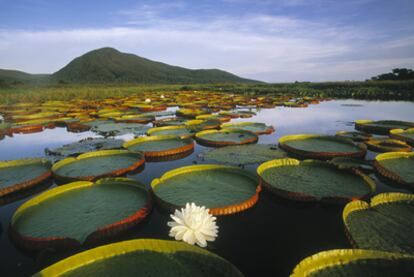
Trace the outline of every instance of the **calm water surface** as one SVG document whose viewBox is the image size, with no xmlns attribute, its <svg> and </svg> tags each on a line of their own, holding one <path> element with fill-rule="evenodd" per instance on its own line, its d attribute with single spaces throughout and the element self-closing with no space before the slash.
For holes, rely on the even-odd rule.
<svg viewBox="0 0 414 277">
<path fill-rule="evenodd" d="M 275 197 L 266 192 L 262 192 L 258 203 L 251 209 L 236 215 L 219 217 L 218 222 L 220 230 L 218 240 L 209 244 L 208 249 L 233 263 L 247 276 L 288 276 L 296 264 L 309 255 L 325 250 L 351 247 L 345 236 L 342 215 L 343 205 L 304 204 Z M 259 143 L 277 143 L 279 137 L 283 135 L 301 133 L 332 134 L 341 130 L 354 131 L 352 122 L 358 119 L 389 119 L 414 121 L 414 102 L 385 102 L 346 100 L 325 102 L 305 108 L 288 108 L 262 109 L 257 111 L 257 115 L 249 119 L 236 119 L 231 122 L 247 121 L 268 123 L 277 129 L 273 134 L 260 136 Z M 8 226 L 14 211 L 23 203 L 35 195 L 33 195 L 0 207 L 0 276 L 28 276 L 57 261 L 87 248 L 66 252 L 46 252 L 34 257 L 24 254 L 15 247 L 8 237 Z M 6 160 L 30 157 L 39 157 L 44 155 L 44 148 L 58 147 L 88 137 L 97 136 L 90 132 L 76 134 L 66 132 L 65 128 L 57 128 L 40 133 L 14 136 L 0 141 L 0 160 Z M 171 239 L 168 235 L 169 229 L 166 224 L 170 216 L 155 206 L 151 215 L 133 230 L 127 234 L 114 240 L 119 241 L 136 238 L 146 238 Z M 196 163 L 208 163 L 212 161 L 203 161 L 199 154 L 210 148 L 197 145 L 193 154 L 181 160 L 155 163 L 146 163 L 144 171 L 136 175 L 127 176 L 149 185 L 152 179 L 159 177 L 165 172 L 175 168 Z M 388 191 L 402 191 L 377 181 L 377 193 Z M 371 159 L 375 157 L 375 153 L 369 152 L 366 158 Z M 253 165 L 246 168 L 254 172 L 258 165 Z M 358 104 L 362 106 L 346 106 L 342 104 Z M 122 139 L 132 139 L 129 134 Z M 56 186 L 52 183 L 50 188 Z"/>
</svg>

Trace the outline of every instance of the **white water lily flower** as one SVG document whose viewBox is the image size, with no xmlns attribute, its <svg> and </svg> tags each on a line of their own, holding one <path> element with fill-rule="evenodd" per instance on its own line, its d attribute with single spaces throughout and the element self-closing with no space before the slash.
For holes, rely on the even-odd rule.
<svg viewBox="0 0 414 277">
<path fill-rule="evenodd" d="M 150 103 L 151 101 L 151 99 L 147 98 L 145 101 L 146 103 Z"/>
<path fill-rule="evenodd" d="M 182 240 L 189 244 L 194 245 L 195 243 L 201 247 L 207 247 L 207 241 L 214 241 L 218 234 L 218 227 L 216 224 L 216 218 L 209 213 L 209 210 L 204 207 L 197 206 L 193 203 L 187 203 L 185 208 L 175 211 L 174 215 L 169 216 L 174 220 L 167 223 L 168 226 L 171 227 L 169 235 L 177 240 Z"/>
<path fill-rule="evenodd" d="M 160 98 L 163 99 L 166 97 L 163 95 L 162 94 Z"/>
</svg>

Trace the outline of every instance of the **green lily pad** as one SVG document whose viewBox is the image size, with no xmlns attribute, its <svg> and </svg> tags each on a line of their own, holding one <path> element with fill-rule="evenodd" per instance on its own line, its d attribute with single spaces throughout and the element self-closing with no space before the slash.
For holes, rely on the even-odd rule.
<svg viewBox="0 0 414 277">
<path fill-rule="evenodd" d="M 381 277 L 396 276 L 414 276 L 414 256 L 380 251 L 376 251 L 357 249 L 338 249 L 321 252 L 306 258 L 297 265 L 290 276 L 293 277 L 329 277 L 358 276 L 364 277 L 369 276 Z"/>
<path fill-rule="evenodd" d="M 343 212 L 343 219 L 348 233 L 352 241 L 358 248 L 394 252 L 410 254 L 414 254 L 414 195 L 410 194 L 396 193 L 383 193 L 372 198 L 370 204 L 363 201 L 354 201 L 346 205 Z"/>
<path fill-rule="evenodd" d="M 283 158 L 287 156 L 286 152 L 283 151 L 278 148 L 277 145 L 253 144 L 244 145 L 228 146 L 214 149 L 210 151 L 205 152 L 203 156 L 205 159 L 212 160 L 223 163 L 236 164 L 246 165 L 247 164 L 253 164 L 279 158 Z"/>
<path fill-rule="evenodd" d="M 138 276 L 155 277 L 164 276 L 175 277 L 181 276 L 218 277 L 242 277 L 243 275 L 232 264 L 220 257 L 204 249 L 181 242 L 151 239 L 139 239 L 115 243 L 99 247 L 79 253 L 50 266 L 35 275 L 36 277 L 47 276 L 114 276 L 118 275 L 127 276 Z"/>
<path fill-rule="evenodd" d="M 219 130 L 207 130 L 196 133 L 195 138 L 198 143 L 210 146 L 218 146 L 237 145 L 255 143 L 258 141 L 258 137 L 255 133 L 248 131 L 236 129 L 223 129 Z"/>
<path fill-rule="evenodd" d="M 357 159 L 345 157 L 338 157 L 328 161 L 332 164 L 340 169 L 356 169 L 361 170 L 367 172 L 372 172 L 374 168 L 372 162 L 360 159 Z"/>
<path fill-rule="evenodd" d="M 355 121 L 355 129 L 367 132 L 381 135 L 385 135 L 389 134 L 390 130 L 395 129 L 401 129 L 405 130 L 406 129 L 413 128 L 414 126 L 414 122 L 401 121 L 393 120 L 381 120 L 377 121 L 369 120 L 359 120 Z"/>
<path fill-rule="evenodd" d="M 202 165 L 186 166 L 167 172 L 161 178 L 152 180 L 151 186 L 157 201 L 162 206 L 170 210 L 173 210 L 179 207 L 184 207 L 186 203 L 192 203 L 209 208 L 211 213 L 217 215 L 235 213 L 246 209 L 252 206 L 257 202 L 259 189 L 257 176 L 237 167 L 218 165 Z"/>
<path fill-rule="evenodd" d="M 52 176 L 51 167 L 51 163 L 45 159 L 38 158 L 34 159 L 28 159 L 5 161 L 0 161 L 0 197 L 2 197 L 18 191 L 27 189 L 43 182 L 47 179 Z"/>
<path fill-rule="evenodd" d="M 122 175 L 135 170 L 145 163 L 144 154 L 139 152 L 132 152 L 125 150 L 102 150 L 82 154 L 75 158 L 72 157 L 61 160 L 53 165 L 52 170 L 56 177 L 66 180 L 84 180 L 91 181 L 103 177 L 113 177 Z"/>
<path fill-rule="evenodd" d="M 19 234 L 15 238 L 20 239 L 20 243 L 52 240 L 56 238 L 73 239 L 80 243 L 93 239 L 93 236 L 113 234 L 117 231 L 121 231 L 126 227 L 130 228 L 141 220 L 149 213 L 150 204 L 150 196 L 144 185 L 132 179 L 120 178 L 102 179 L 95 183 L 89 182 L 75 182 L 51 189 L 31 199 L 18 208 L 13 216 L 11 224 L 14 233 Z"/>
<path fill-rule="evenodd" d="M 351 139 L 356 142 L 362 142 L 368 140 L 372 137 L 372 135 L 367 133 L 362 132 L 350 131 L 340 131 L 336 133 L 336 136 L 340 137 L 347 138 Z"/>
<path fill-rule="evenodd" d="M 185 137 L 191 137 L 195 135 L 195 131 L 193 130 L 188 129 L 186 126 L 182 125 L 183 126 L 172 126 L 156 127 L 152 128 L 147 131 L 147 134 L 151 136 L 158 135 L 173 135 Z"/>
<path fill-rule="evenodd" d="M 194 143 L 192 139 L 188 137 L 181 137 L 173 135 L 159 135 L 161 136 L 156 136 L 140 137 L 130 141 L 124 143 L 123 147 L 131 151 L 139 151 L 144 153 L 147 158 L 156 157 L 175 155 L 193 150 L 194 146 Z"/>
<path fill-rule="evenodd" d="M 391 152 L 377 155 L 374 161 L 374 166 L 377 174 L 378 174 L 386 179 L 399 184 L 404 185 L 411 189 L 414 188 L 414 152 L 409 153 L 403 152 Z"/>
<path fill-rule="evenodd" d="M 142 135 L 146 133 L 149 127 L 145 125 L 137 123 L 117 123 L 105 121 L 97 121 L 93 122 L 88 122 L 84 124 L 92 126 L 91 131 L 103 136 L 107 137 L 108 136 L 117 136 L 127 134 Z"/>
<path fill-rule="evenodd" d="M 185 118 L 175 117 L 173 118 L 171 118 L 161 119 L 153 122 L 154 126 L 158 127 L 167 126 L 175 126 L 184 125 L 185 122 L 189 120 Z"/>
<path fill-rule="evenodd" d="M 103 150 L 116 149 L 122 148 L 123 140 L 118 139 L 96 138 L 88 138 L 77 142 L 65 145 L 61 147 L 50 149 L 46 148 L 45 151 L 47 155 L 60 156 L 61 158 L 65 157 L 74 156 L 88 152 L 99 150 Z"/>
<path fill-rule="evenodd" d="M 402 130 L 404 129 L 392 129 L 390 132 L 390 137 L 396 139 L 404 141 L 414 146 L 414 128 L 409 128 L 411 129 Z"/>
<path fill-rule="evenodd" d="M 365 142 L 366 145 L 369 150 L 377 152 L 411 152 L 412 148 L 406 142 L 398 140 L 386 138 L 373 138 Z"/>
<path fill-rule="evenodd" d="M 262 178 L 264 186 L 272 192 L 281 196 L 301 201 L 311 201 L 346 202 L 352 199 L 356 199 L 361 198 L 375 191 L 375 183 L 368 177 L 362 174 L 349 171 L 340 170 L 326 162 L 314 160 L 309 160 L 301 161 L 294 159 L 284 158 L 286 159 L 278 159 L 266 162 L 260 165 L 257 170 L 258 174 Z"/>
<path fill-rule="evenodd" d="M 279 139 L 279 146 L 287 152 L 302 158 L 325 159 L 330 159 L 336 157 L 364 157 L 366 153 L 366 146 L 362 144 L 357 145 L 348 139 L 333 136 L 306 134 L 300 134 L 296 135 L 290 135 L 284 136 Z"/>
<path fill-rule="evenodd" d="M 216 119 L 212 119 L 206 120 L 194 119 L 196 120 L 190 120 L 185 122 L 185 126 L 189 129 L 197 132 L 197 131 L 213 129 L 217 129 L 219 128 L 221 123 L 220 121 Z"/>
<path fill-rule="evenodd" d="M 233 129 L 240 129 L 250 131 L 258 135 L 265 134 L 270 134 L 274 132 L 274 128 L 263 123 L 247 122 L 240 122 L 236 123 L 226 123 L 221 125 L 222 128 Z"/>
</svg>

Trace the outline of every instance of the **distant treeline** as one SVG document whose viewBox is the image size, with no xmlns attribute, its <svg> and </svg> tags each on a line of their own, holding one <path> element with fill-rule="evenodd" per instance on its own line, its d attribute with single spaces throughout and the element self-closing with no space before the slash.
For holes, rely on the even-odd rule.
<svg viewBox="0 0 414 277">
<path fill-rule="evenodd" d="M 287 94 L 296 95 L 299 97 L 307 96 L 312 97 L 317 96 L 327 98 L 339 98 L 343 99 L 348 98 L 372 100 L 403 100 L 414 101 L 414 80 L 407 81 L 376 81 L 354 82 L 333 82 L 315 83 L 303 82 L 279 84 L 217 84 L 209 85 L 205 84 L 183 85 L 75 85 L 31 86 L 21 85 L 4 88 L 0 88 L 0 104 L 8 104 L 20 102 L 38 102 L 52 100 L 57 100 L 68 101 L 74 99 L 85 99 L 94 100 L 115 97 L 123 97 L 141 93 L 142 92 L 152 92 L 191 90 L 219 91 L 229 93 L 252 95 L 270 95 L 274 96 Z"/>
<path fill-rule="evenodd" d="M 194 85 L 182 87 L 185 89 L 194 90 L 216 90 L 225 92 L 247 94 L 257 94 L 261 95 L 274 94 L 295 94 L 299 96 L 314 96 L 334 98 L 347 98 L 373 100 L 405 100 L 414 101 L 414 80 L 406 81 L 376 81 L 354 82 L 329 82 L 317 83 L 303 82 L 279 84 L 242 84 L 236 85 L 232 84 L 224 85 L 212 85 L 208 86 L 202 85 Z"/>
<path fill-rule="evenodd" d="M 402 68 L 395 68 L 397 69 L 393 69 L 391 73 L 387 73 L 378 75 L 379 76 L 372 77 L 372 80 L 414 80 L 414 72 L 412 69 Z"/>
</svg>

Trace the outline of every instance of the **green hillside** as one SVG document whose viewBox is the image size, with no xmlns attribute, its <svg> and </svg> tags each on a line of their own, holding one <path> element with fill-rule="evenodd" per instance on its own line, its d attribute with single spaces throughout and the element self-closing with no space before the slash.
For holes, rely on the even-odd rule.
<svg viewBox="0 0 414 277">
<path fill-rule="evenodd" d="M 122 53 L 112 48 L 101 48 L 87 53 L 73 60 L 66 66 L 52 75 L 52 79 L 56 82 L 79 83 L 149 83 L 166 84 L 189 83 L 217 83 L 230 82 L 234 83 L 238 82 L 245 83 L 254 82 L 256 81 L 241 78 L 228 72 L 216 69 L 206 70 L 202 69 L 198 70 L 192 70 L 184 68 L 153 61 L 131 54 Z"/>
<path fill-rule="evenodd" d="M 33 84 L 37 83 L 46 82 L 48 81 L 49 75 L 43 74 L 32 74 L 26 73 L 21 71 L 13 70 L 0 69 L 0 85 L 3 84 Z"/>
</svg>

